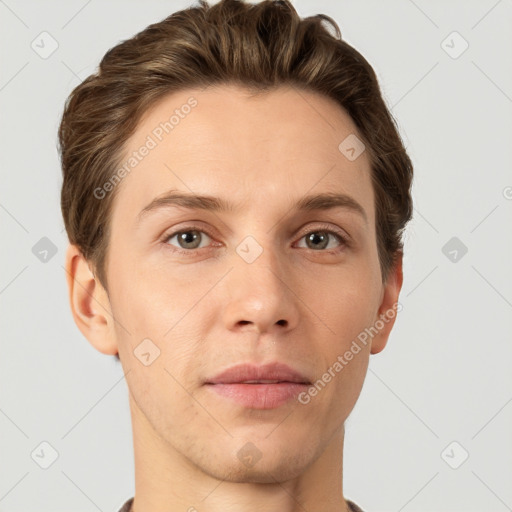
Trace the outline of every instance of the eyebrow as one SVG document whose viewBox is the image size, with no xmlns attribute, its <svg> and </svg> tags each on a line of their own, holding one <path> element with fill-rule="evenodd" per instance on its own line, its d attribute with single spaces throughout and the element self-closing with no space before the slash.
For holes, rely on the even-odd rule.
<svg viewBox="0 0 512 512">
<path fill-rule="evenodd" d="M 231 213 L 237 211 L 237 206 L 225 199 L 208 195 L 197 195 L 186 192 L 175 190 L 171 190 L 152 200 L 147 206 L 142 209 L 137 218 L 139 222 L 151 212 L 171 207 L 179 207 L 189 209 L 203 210 L 215 212 L 226 212 Z M 323 194 L 310 195 L 302 197 L 292 208 L 296 211 L 307 211 L 328 210 L 339 207 L 352 211 L 360 215 L 367 225 L 368 221 L 366 211 L 355 199 L 348 195 L 341 193 L 321 193 Z"/>
</svg>

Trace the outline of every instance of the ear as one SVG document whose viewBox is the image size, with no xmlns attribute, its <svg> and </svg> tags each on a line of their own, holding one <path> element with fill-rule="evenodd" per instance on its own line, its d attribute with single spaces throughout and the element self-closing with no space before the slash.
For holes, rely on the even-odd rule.
<svg viewBox="0 0 512 512">
<path fill-rule="evenodd" d="M 403 255 L 402 251 L 399 251 L 396 256 L 395 264 L 389 275 L 386 283 L 383 289 L 381 303 L 378 312 L 378 316 L 375 318 L 374 325 L 378 332 L 372 339 L 371 344 L 371 354 L 376 354 L 383 350 L 386 345 L 397 315 L 401 308 L 398 302 L 399 296 L 403 281 L 402 263 Z"/>
<path fill-rule="evenodd" d="M 118 353 L 117 343 L 110 301 L 107 293 L 99 281 L 90 270 L 89 264 L 80 251 L 75 245 L 69 244 L 66 255 L 66 269 L 69 300 L 74 321 L 82 333 L 95 349 L 106 355 L 114 355 Z"/>
</svg>

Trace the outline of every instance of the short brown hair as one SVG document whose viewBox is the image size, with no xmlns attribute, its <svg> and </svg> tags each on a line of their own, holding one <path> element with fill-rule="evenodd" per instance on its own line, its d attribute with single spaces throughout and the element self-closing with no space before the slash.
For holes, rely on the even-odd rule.
<svg viewBox="0 0 512 512">
<path fill-rule="evenodd" d="M 318 92 L 334 100 L 350 114 L 369 153 L 375 197 L 377 245 L 382 278 L 385 283 L 399 252 L 403 251 L 402 233 L 412 214 L 411 188 L 413 173 L 412 163 L 405 150 L 395 123 L 383 100 L 375 72 L 362 55 L 342 39 L 339 27 L 333 19 L 323 14 L 301 19 L 289 0 L 264 0 L 257 4 L 248 4 L 241 0 L 223 0 L 211 6 L 204 0 L 199 0 L 199 4 L 173 14 L 110 49 L 101 60 L 98 72 L 91 75 L 72 91 L 66 102 L 58 133 L 63 175 L 61 207 L 69 242 L 78 246 L 107 292 L 106 260 L 112 207 L 117 187 L 103 199 L 96 198 L 94 191 L 113 176 L 122 159 L 124 144 L 136 129 L 141 116 L 160 99 L 171 92 L 190 88 L 232 83 L 258 92 L 282 85 Z M 335 35 L 323 24 L 324 20 L 334 29 Z"/>
</svg>

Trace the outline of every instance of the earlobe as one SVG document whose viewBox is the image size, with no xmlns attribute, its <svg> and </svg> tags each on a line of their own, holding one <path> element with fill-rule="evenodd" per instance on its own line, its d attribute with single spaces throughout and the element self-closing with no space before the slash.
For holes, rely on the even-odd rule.
<svg viewBox="0 0 512 512">
<path fill-rule="evenodd" d="M 400 251 L 396 256 L 395 264 L 393 269 L 390 273 L 387 281 L 384 287 L 381 304 L 379 308 L 378 315 L 375 321 L 375 327 L 379 332 L 373 337 L 371 345 L 371 354 L 376 354 L 382 351 L 386 345 L 397 315 L 400 308 L 398 307 L 399 296 L 403 281 L 402 263 L 403 253 Z"/>
<path fill-rule="evenodd" d="M 82 333 L 95 348 L 102 353 L 109 355 L 114 355 L 118 353 L 117 343 L 113 326 L 113 319 L 110 302 L 107 293 L 99 281 L 92 273 L 89 264 L 80 251 L 75 245 L 69 244 L 66 255 L 66 274 L 71 311 L 75 322 Z"/>
</svg>

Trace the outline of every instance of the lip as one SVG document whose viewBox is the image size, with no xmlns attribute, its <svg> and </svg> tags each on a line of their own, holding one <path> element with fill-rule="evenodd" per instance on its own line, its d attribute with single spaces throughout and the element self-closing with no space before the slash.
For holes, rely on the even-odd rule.
<svg viewBox="0 0 512 512">
<path fill-rule="evenodd" d="M 311 384 L 308 378 L 286 364 L 280 363 L 270 363 L 265 365 L 241 364 L 231 367 L 205 382 L 205 386 L 220 396 L 236 402 L 242 406 L 254 409 L 273 409 L 283 405 L 308 388 Z M 279 381 L 275 383 L 244 383 L 244 381 Z"/>
<path fill-rule="evenodd" d="M 298 371 L 285 364 L 276 362 L 260 365 L 246 363 L 233 366 L 223 371 L 214 377 L 206 381 L 207 384 L 227 384 L 240 383 L 247 381 L 276 380 L 282 382 L 294 383 L 311 384 L 309 379 Z"/>
</svg>

